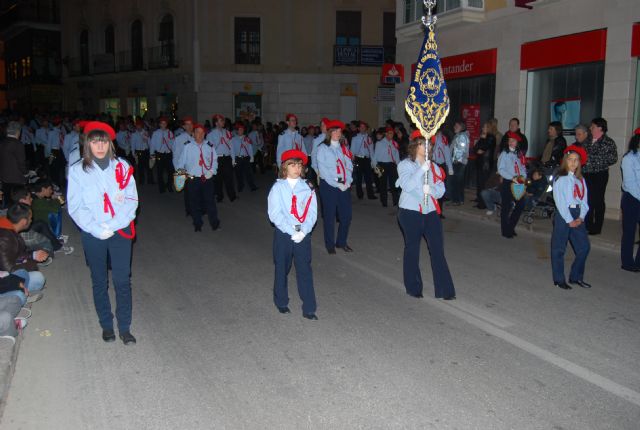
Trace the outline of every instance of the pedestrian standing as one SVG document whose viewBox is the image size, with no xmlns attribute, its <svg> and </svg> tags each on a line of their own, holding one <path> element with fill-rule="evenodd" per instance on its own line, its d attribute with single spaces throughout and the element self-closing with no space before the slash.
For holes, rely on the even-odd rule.
<svg viewBox="0 0 640 430">
<path fill-rule="evenodd" d="M 466 166 L 468 161 L 470 142 L 469 135 L 466 129 L 465 123 L 461 120 L 454 122 L 454 134 L 450 147 L 454 174 L 449 176 L 449 190 L 452 202 L 452 205 L 456 206 L 464 204 L 464 194 Z"/>
<path fill-rule="evenodd" d="M 317 152 L 318 164 L 320 176 L 320 189 L 324 227 L 324 236 L 325 246 L 329 254 L 336 254 L 335 248 L 340 248 L 347 252 L 354 252 L 347 242 L 349 228 L 352 218 L 352 206 L 350 189 L 352 182 L 352 174 L 353 170 L 352 155 L 342 140 L 342 131 L 345 126 L 340 120 L 327 121 L 327 137 L 324 144 L 320 145 Z M 336 217 L 338 221 L 338 227 L 337 238 L 334 233 Z"/>
<path fill-rule="evenodd" d="M 622 188 L 623 192 L 621 204 L 621 208 L 623 213 L 623 229 L 621 247 L 621 251 L 622 269 L 633 272 L 640 272 L 640 246 L 637 251 L 634 259 L 634 244 L 636 236 L 636 229 L 640 223 L 640 154 L 638 150 L 640 143 L 640 128 L 636 128 L 629 144 L 627 153 L 623 156 L 621 164 L 622 176 Z"/>
<path fill-rule="evenodd" d="M 150 144 L 150 149 L 151 157 L 156 159 L 155 165 L 156 173 L 156 179 L 158 184 L 159 192 L 163 193 L 166 191 L 173 192 L 172 182 L 173 178 L 172 151 L 174 144 L 174 135 L 172 131 L 167 128 L 169 120 L 165 117 L 161 117 L 158 122 L 160 127 L 152 133 Z"/>
<path fill-rule="evenodd" d="M 553 196 L 556 207 L 551 240 L 551 254 L 552 270 L 554 285 L 562 289 L 572 289 L 566 282 L 564 270 L 564 258 L 568 241 L 570 241 L 575 254 L 575 259 L 572 265 L 568 283 L 578 285 L 584 288 L 591 288 L 590 284 L 584 282 L 584 275 L 586 260 L 590 250 L 590 245 L 584 220 L 589 209 L 588 202 L 588 188 L 581 172 L 581 166 L 587 162 L 587 154 L 584 148 L 572 145 L 564 149 L 564 156 L 553 185 Z"/>
<path fill-rule="evenodd" d="M 2 190 L 7 208 L 12 203 L 12 192 L 14 188 L 24 185 L 27 171 L 26 158 L 24 146 L 19 140 L 21 131 L 21 127 L 19 123 L 15 121 L 8 122 L 6 130 L 6 137 L 0 141 L 0 181 L 2 184 Z"/>
<path fill-rule="evenodd" d="M 515 229 L 523 209 L 525 201 L 524 196 L 524 191 L 517 199 L 512 192 L 512 184 L 518 186 L 524 184 L 526 176 L 526 169 L 518 148 L 521 137 L 518 133 L 510 131 L 506 133 L 507 139 L 507 146 L 503 150 L 498 159 L 498 172 L 502 179 L 500 190 L 501 198 L 501 233 L 504 238 L 512 238 L 516 236 Z"/>
<path fill-rule="evenodd" d="M 423 298 L 423 284 L 420 272 L 419 263 L 420 245 L 423 238 L 427 241 L 430 257 L 436 298 L 442 298 L 446 300 L 452 300 L 456 298 L 455 289 L 444 253 L 443 230 L 439 214 L 439 208 L 438 199 L 445 193 L 445 173 L 443 169 L 427 159 L 426 152 L 426 141 L 419 130 L 412 133 L 410 143 L 408 147 L 408 157 L 398 165 L 398 172 L 399 176 L 397 184 L 402 189 L 399 202 L 398 221 L 401 227 L 405 242 L 403 258 L 403 275 L 406 292 L 410 297 Z"/>
<path fill-rule="evenodd" d="M 84 128 L 83 159 L 69 168 L 68 206 L 69 214 L 81 230 L 83 248 L 91 273 L 94 303 L 102 330 L 102 339 L 106 342 L 114 341 L 113 318 L 108 291 L 108 260 L 110 260 L 116 303 L 116 316 L 120 338 L 125 345 L 137 343 L 130 331 L 132 304 L 130 279 L 131 271 L 132 242 L 135 236 L 134 221 L 138 204 L 137 191 L 132 169 L 126 161 L 115 157 L 115 150 L 112 141 L 116 138 L 114 129 L 106 123 L 95 121 L 86 124 Z"/>
<path fill-rule="evenodd" d="M 493 152 L 496 146 L 495 137 L 491 132 L 491 126 L 489 122 L 485 122 L 482 127 L 481 135 L 474 147 L 476 155 L 475 163 L 476 173 L 476 191 L 477 207 L 480 209 L 486 209 L 482 198 L 481 193 L 491 173 L 491 168 L 493 157 Z"/>
<path fill-rule="evenodd" d="M 290 313 L 287 279 L 293 260 L 296 270 L 296 280 L 299 294 L 302 301 L 303 317 L 312 320 L 317 320 L 316 311 L 317 306 L 313 283 L 311 263 L 311 233 L 317 219 L 317 202 L 313 188 L 301 177 L 303 166 L 307 164 L 307 156 L 303 151 L 289 150 L 282 153 L 280 161 L 279 178 L 273 186 L 268 197 L 268 212 L 269 218 L 274 225 L 273 255 L 275 268 L 274 287 L 273 293 L 275 305 L 281 314 Z"/>
</svg>

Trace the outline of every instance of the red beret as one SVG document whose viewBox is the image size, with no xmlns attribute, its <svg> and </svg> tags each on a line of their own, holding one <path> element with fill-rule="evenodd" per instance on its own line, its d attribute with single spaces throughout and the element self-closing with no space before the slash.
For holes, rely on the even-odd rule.
<svg viewBox="0 0 640 430">
<path fill-rule="evenodd" d="M 234 124 L 234 128 L 237 129 L 242 128 L 243 130 L 247 128 L 246 127 L 244 123 L 240 121 L 239 121 Z"/>
<path fill-rule="evenodd" d="M 310 125 L 306 128 L 309 129 L 314 128 L 314 130 L 316 126 L 312 124 L 313 125 Z"/>
<path fill-rule="evenodd" d="M 292 118 L 293 118 L 297 121 L 298 119 L 296 115 L 292 113 L 287 113 L 289 114 L 286 114 L 285 120 L 288 121 Z"/>
<path fill-rule="evenodd" d="M 575 145 L 569 145 L 562 153 L 567 154 L 573 152 L 578 154 L 580 158 L 581 164 L 583 167 L 586 163 L 588 158 L 586 150 L 583 147 Z"/>
<path fill-rule="evenodd" d="M 506 134 L 509 139 L 513 139 L 517 141 L 517 142 L 521 142 L 522 140 L 522 138 L 520 134 L 515 132 L 509 131 Z"/>
<path fill-rule="evenodd" d="M 83 128 L 91 121 L 81 120 L 77 120 L 74 125 L 78 125 L 81 129 L 85 129 Z"/>
<path fill-rule="evenodd" d="M 165 116 L 163 116 L 158 119 L 158 123 L 163 122 L 163 121 L 168 123 L 169 121 L 167 117 Z"/>
<path fill-rule="evenodd" d="M 386 127 L 385 129 L 385 133 L 391 131 L 391 132 L 395 132 L 395 129 L 392 127 Z"/>
<path fill-rule="evenodd" d="M 51 120 L 54 125 L 59 125 L 62 121 L 62 119 L 60 117 L 56 116 L 57 117 L 53 117 L 52 120 Z"/>
<path fill-rule="evenodd" d="M 640 127 L 635 129 L 633 134 L 636 135 L 640 135 Z"/>
<path fill-rule="evenodd" d="M 100 130 L 108 134 L 111 141 L 115 140 L 116 134 L 114 130 L 110 125 L 103 122 L 97 121 L 88 121 L 85 125 L 83 130 L 84 134 L 88 134 L 92 131 L 96 130 Z"/>
<path fill-rule="evenodd" d="M 138 119 L 135 121 L 135 125 L 137 126 L 144 127 L 144 125 L 145 125 L 143 120 L 142 119 Z"/>
<path fill-rule="evenodd" d="M 182 121 L 183 123 L 188 122 L 194 123 L 192 122 L 194 122 L 192 117 L 190 116 L 187 116 L 183 117 Z"/>
<path fill-rule="evenodd" d="M 225 120 L 225 117 L 223 115 L 219 114 L 213 114 L 212 118 L 214 121 L 214 122 L 218 120 L 219 119 Z"/>
<path fill-rule="evenodd" d="M 195 131 L 197 129 L 203 129 L 201 130 L 206 131 L 204 126 L 202 124 L 196 123 L 195 125 L 194 123 L 193 130 Z"/>
<path fill-rule="evenodd" d="M 339 129 L 341 130 L 345 128 L 345 124 L 342 122 L 338 120 L 330 120 L 325 124 L 327 129 L 332 129 L 334 128 Z"/>
<path fill-rule="evenodd" d="M 325 117 L 323 117 L 320 122 L 326 126 L 329 121 L 329 119 Z"/>
<path fill-rule="evenodd" d="M 308 159 L 307 155 L 303 152 L 299 150 L 286 150 L 281 156 L 281 162 L 285 163 L 284 162 L 290 159 L 298 159 L 302 161 L 303 165 L 307 165 Z"/>
<path fill-rule="evenodd" d="M 419 129 L 414 131 L 413 131 L 410 136 L 410 140 L 413 140 L 419 138 L 424 138 L 424 137 L 421 131 Z"/>
<path fill-rule="evenodd" d="M 363 125 L 367 128 L 369 128 L 369 126 L 366 122 L 362 121 L 360 121 L 359 126 Z"/>
</svg>

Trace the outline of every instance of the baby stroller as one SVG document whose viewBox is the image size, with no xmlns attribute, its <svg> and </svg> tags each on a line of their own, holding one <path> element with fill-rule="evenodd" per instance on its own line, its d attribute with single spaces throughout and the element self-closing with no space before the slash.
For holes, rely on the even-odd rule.
<svg viewBox="0 0 640 430">
<path fill-rule="evenodd" d="M 554 177 L 552 173 L 547 173 L 545 176 L 547 180 L 547 185 L 543 191 L 538 195 L 528 196 L 522 216 L 522 221 L 527 224 L 532 224 L 535 218 L 544 219 L 550 219 L 553 215 L 555 211 L 555 206 L 552 193 L 553 187 L 553 179 Z"/>
</svg>

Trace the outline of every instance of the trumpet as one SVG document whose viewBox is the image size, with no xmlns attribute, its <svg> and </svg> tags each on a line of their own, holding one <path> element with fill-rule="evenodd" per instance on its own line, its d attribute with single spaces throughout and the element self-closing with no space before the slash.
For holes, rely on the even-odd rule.
<svg viewBox="0 0 640 430">
<path fill-rule="evenodd" d="M 384 168 L 376 165 L 373 170 L 374 170 L 374 172 L 380 179 L 384 173 Z"/>
</svg>

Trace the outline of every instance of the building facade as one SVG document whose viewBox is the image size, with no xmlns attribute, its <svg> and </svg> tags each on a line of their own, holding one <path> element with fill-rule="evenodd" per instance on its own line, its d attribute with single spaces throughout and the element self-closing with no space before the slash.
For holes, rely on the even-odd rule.
<svg viewBox="0 0 640 430">
<path fill-rule="evenodd" d="M 296 112 L 302 123 L 315 122 L 322 116 L 340 117 L 346 120 L 360 118 L 376 124 L 396 107 L 393 101 L 377 103 L 381 64 L 394 61 L 395 52 L 395 4 L 393 0 L 274 0 L 257 2 L 248 0 L 131 1 L 69 0 L 62 3 L 63 32 L 62 39 L 66 109 L 70 110 L 103 111 L 123 115 L 173 113 L 177 115 L 192 114 L 202 122 L 216 112 L 232 118 L 260 116 L 268 121 L 282 120 L 287 112 Z"/>
<path fill-rule="evenodd" d="M 450 121 L 460 118 L 466 120 L 472 136 L 486 119 L 497 117 L 501 131 L 506 129 L 510 118 L 519 117 L 521 128 L 529 139 L 528 157 L 539 157 L 544 147 L 548 122 L 562 120 L 569 144 L 574 141 L 570 130 L 578 123 L 589 125 L 592 118 L 601 116 L 608 120 L 609 135 L 617 142 L 619 159 L 625 151 L 633 130 L 640 125 L 640 70 L 637 65 L 640 54 L 640 2 L 633 0 L 622 0 L 604 3 L 594 0 L 545 0 L 531 1 L 497 0 L 438 0 L 437 42 L 451 101 Z M 423 29 L 418 20 L 423 15 L 422 0 L 397 0 L 397 62 L 405 65 L 406 83 L 396 86 L 396 119 L 408 122 L 403 113 L 403 105 L 411 78 L 411 71 L 424 37 Z M 618 166 L 612 166 L 606 197 L 608 217 L 619 218 L 619 210 L 621 178 Z"/>
</svg>

